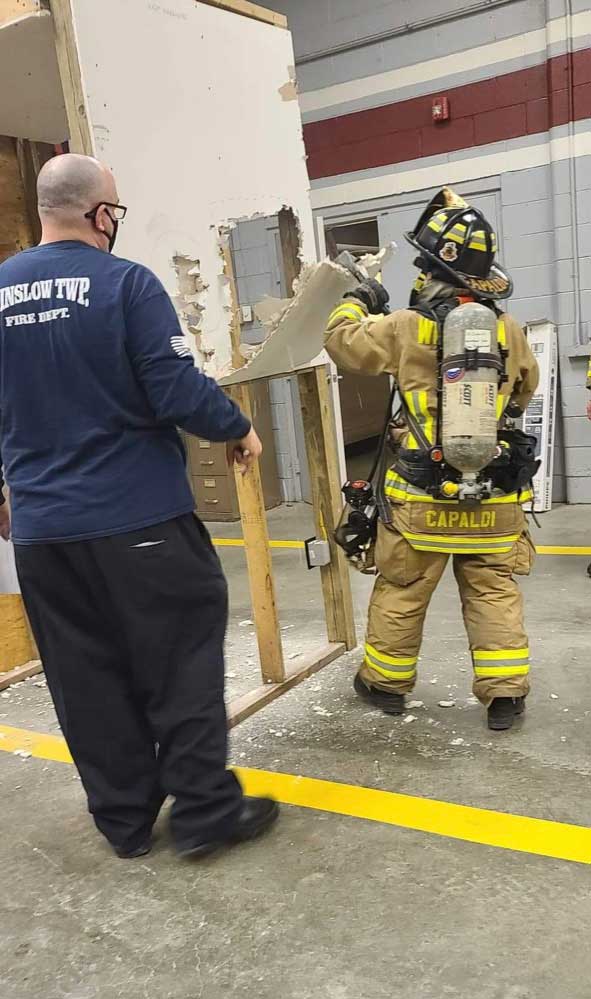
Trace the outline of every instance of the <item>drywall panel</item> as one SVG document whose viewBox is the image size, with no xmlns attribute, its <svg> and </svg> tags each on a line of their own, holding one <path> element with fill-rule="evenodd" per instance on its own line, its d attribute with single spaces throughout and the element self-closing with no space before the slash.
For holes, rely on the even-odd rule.
<svg viewBox="0 0 591 999">
<path fill-rule="evenodd" d="M 51 143 L 62 143 L 68 136 L 68 128 L 54 42 L 52 19 L 49 11 L 42 11 L 4 23 L 0 29 L 0 134 Z"/>
<path fill-rule="evenodd" d="M 315 259 L 313 228 L 299 109 L 293 81 L 293 49 L 289 31 L 191 0 L 101 0 L 100 24 L 117 26 L 112 30 L 97 30 L 97 0 L 71 0 L 86 103 L 97 155 L 115 169 L 121 201 L 129 206 L 128 217 L 122 227 L 117 252 L 143 262 L 155 270 L 172 296 L 179 295 L 177 270 L 181 261 L 184 278 L 183 301 L 177 304 L 189 315 L 198 356 L 213 375 L 228 373 L 231 363 L 229 292 L 220 254 L 219 230 L 234 220 L 275 214 L 284 206 L 291 206 L 300 220 L 303 260 Z M 195 280 L 194 293 L 187 293 L 187 275 Z"/>
</svg>

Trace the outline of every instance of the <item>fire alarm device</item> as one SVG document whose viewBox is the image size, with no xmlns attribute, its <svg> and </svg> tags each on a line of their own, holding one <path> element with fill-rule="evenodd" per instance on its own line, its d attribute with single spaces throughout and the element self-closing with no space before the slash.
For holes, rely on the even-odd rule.
<svg viewBox="0 0 591 999">
<path fill-rule="evenodd" d="M 435 123 L 449 120 L 450 114 L 449 99 L 445 96 L 439 96 L 432 99 L 432 118 Z"/>
</svg>

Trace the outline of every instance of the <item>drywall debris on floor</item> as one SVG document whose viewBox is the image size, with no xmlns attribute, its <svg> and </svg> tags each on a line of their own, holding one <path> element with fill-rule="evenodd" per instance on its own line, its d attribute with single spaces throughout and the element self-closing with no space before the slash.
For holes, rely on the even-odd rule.
<svg viewBox="0 0 591 999">
<path fill-rule="evenodd" d="M 326 259 L 319 263 L 305 266 L 294 286 L 294 297 L 286 300 L 264 299 L 255 308 L 255 313 L 266 329 L 267 335 L 262 344 L 252 349 L 243 368 L 220 377 L 221 384 L 228 385 L 260 378 L 286 374 L 319 362 L 323 347 L 324 332 L 330 314 L 346 292 L 353 289 L 359 282 L 351 272 L 336 262 Z M 369 254 L 358 260 L 358 265 L 370 276 L 376 276 L 393 251 L 394 247 L 392 243 L 375 254 Z"/>
</svg>

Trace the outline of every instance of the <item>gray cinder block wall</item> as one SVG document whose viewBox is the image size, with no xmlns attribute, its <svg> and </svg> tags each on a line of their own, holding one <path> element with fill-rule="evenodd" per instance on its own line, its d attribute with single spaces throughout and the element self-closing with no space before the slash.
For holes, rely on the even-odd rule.
<svg viewBox="0 0 591 999">
<path fill-rule="evenodd" d="M 555 464 L 555 499 L 591 503 L 591 425 L 585 415 L 585 378 L 591 331 L 591 13 L 588 0 L 363 0 L 277 0 L 272 6 L 288 15 L 293 38 L 315 213 L 332 222 L 377 217 L 384 231 L 395 232 L 421 202 L 451 177 L 457 190 L 473 192 L 493 205 L 503 258 L 515 280 L 515 292 L 508 308 L 523 322 L 546 318 L 558 324 L 560 365 L 559 423 Z M 431 118 L 432 98 L 449 96 L 451 121 L 435 125 Z M 399 266 L 410 266 L 402 252 Z"/>
</svg>

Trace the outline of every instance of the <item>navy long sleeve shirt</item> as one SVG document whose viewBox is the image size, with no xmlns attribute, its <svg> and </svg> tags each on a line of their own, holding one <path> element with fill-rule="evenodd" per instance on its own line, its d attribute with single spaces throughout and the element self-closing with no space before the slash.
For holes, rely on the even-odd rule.
<svg viewBox="0 0 591 999">
<path fill-rule="evenodd" d="M 172 304 L 159 279 L 147 268 L 75 241 L 62 241 L 24 251 L 0 265 L 0 467 L 11 491 L 12 531 L 15 544 L 89 539 L 134 530 L 193 511 L 194 501 L 186 476 L 184 451 L 177 427 L 212 441 L 228 441 L 246 436 L 251 424 L 215 382 L 196 368 Z"/>
</svg>

